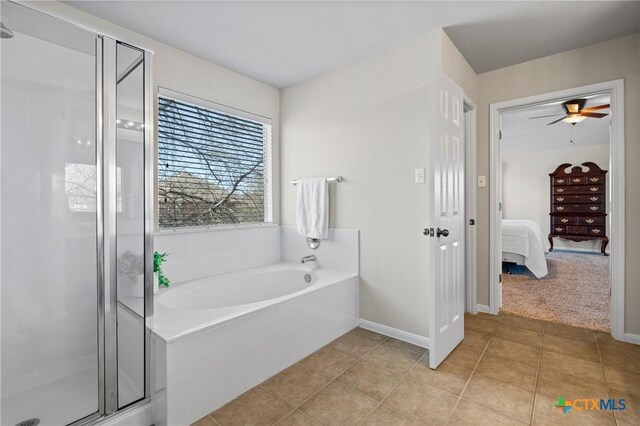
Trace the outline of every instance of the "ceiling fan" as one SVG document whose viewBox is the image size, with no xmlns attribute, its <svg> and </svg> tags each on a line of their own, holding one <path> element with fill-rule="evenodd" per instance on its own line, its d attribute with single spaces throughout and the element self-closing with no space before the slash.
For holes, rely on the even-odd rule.
<svg viewBox="0 0 640 426">
<path fill-rule="evenodd" d="M 530 119 L 534 119 L 558 116 L 562 115 L 564 116 L 547 124 L 548 126 L 562 121 L 574 125 L 582 121 L 587 118 L 601 118 L 607 116 L 609 113 L 598 113 L 594 111 L 610 108 L 610 104 L 606 104 L 585 108 L 588 99 L 581 98 L 583 99 L 576 99 L 567 101 L 562 103 L 562 106 L 565 111 L 565 114 L 554 114 L 534 117 L 530 117 Z"/>
</svg>

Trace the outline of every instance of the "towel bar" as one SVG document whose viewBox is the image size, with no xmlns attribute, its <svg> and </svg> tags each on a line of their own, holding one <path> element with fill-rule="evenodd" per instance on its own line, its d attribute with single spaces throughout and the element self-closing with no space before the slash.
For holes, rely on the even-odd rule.
<svg viewBox="0 0 640 426">
<path fill-rule="evenodd" d="M 334 178 L 326 178 L 327 182 L 334 182 L 340 183 L 343 181 L 343 177 L 342 176 L 338 176 Z M 298 181 L 296 180 L 292 180 L 288 182 L 293 185 L 297 185 Z"/>
</svg>

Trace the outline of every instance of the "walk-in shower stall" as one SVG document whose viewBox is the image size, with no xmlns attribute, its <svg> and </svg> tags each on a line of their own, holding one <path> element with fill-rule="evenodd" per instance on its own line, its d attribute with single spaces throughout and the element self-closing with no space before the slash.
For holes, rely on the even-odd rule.
<svg viewBox="0 0 640 426">
<path fill-rule="evenodd" d="M 2 36 L 0 40 L 1 62 L 0 204 L 1 394 L 1 425 L 56 425 L 89 423 L 149 398 L 149 332 L 152 315 L 153 280 L 150 189 L 151 116 L 151 53 L 52 17 L 20 4 L 1 2 Z"/>
</svg>

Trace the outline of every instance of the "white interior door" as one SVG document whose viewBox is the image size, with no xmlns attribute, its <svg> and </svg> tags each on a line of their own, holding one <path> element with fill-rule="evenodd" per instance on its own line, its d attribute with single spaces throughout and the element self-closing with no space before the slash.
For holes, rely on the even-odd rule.
<svg viewBox="0 0 640 426">
<path fill-rule="evenodd" d="M 431 164 L 433 188 L 431 192 L 432 222 L 429 229 L 431 259 L 430 322 L 430 368 L 436 368 L 462 340 L 464 336 L 465 259 L 464 206 L 464 168 L 465 154 L 464 148 L 463 91 L 452 80 L 442 73 L 435 73 L 434 122 L 433 130 L 436 136 L 432 139 L 431 156 Z"/>
</svg>

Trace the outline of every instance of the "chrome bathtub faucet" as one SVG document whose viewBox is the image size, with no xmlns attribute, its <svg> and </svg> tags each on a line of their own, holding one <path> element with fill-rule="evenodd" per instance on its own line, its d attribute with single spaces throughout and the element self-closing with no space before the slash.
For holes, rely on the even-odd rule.
<svg viewBox="0 0 640 426">
<path fill-rule="evenodd" d="M 313 255 L 303 256 L 300 263 L 304 264 L 304 263 L 308 262 L 315 261 L 317 260 L 315 255 Z"/>
</svg>

